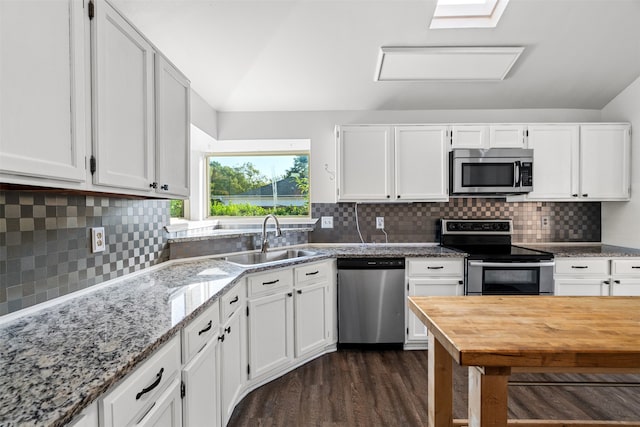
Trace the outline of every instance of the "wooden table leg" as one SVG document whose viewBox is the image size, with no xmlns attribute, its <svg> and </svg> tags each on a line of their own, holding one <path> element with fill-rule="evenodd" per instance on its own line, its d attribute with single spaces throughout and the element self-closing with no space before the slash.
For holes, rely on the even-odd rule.
<svg viewBox="0 0 640 427">
<path fill-rule="evenodd" d="M 469 367 L 469 427 L 507 427 L 508 380 L 510 373 L 510 368 L 506 367 Z"/>
<path fill-rule="evenodd" d="M 451 427 L 453 424 L 453 390 L 452 367 L 452 360 L 451 356 L 441 344 L 434 338 L 432 334 L 429 334 L 428 361 L 428 427 Z"/>
</svg>

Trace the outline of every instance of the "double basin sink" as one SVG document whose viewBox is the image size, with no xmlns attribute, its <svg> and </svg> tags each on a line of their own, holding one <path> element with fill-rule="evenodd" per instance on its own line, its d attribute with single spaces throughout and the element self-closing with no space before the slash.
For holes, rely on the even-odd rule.
<svg viewBox="0 0 640 427">
<path fill-rule="evenodd" d="M 286 260 L 291 260 L 302 259 L 316 255 L 316 252 L 305 250 L 279 250 L 279 251 L 247 253 L 229 256 L 224 258 L 225 261 L 242 266 L 252 266 Z"/>
</svg>

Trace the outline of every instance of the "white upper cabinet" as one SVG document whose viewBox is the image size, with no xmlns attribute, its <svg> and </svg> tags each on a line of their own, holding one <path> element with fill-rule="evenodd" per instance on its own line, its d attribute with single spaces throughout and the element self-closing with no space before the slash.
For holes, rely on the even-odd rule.
<svg viewBox="0 0 640 427">
<path fill-rule="evenodd" d="M 391 169 L 393 165 L 392 158 L 392 128 L 388 126 L 341 126 L 338 130 L 338 199 L 342 201 L 390 200 L 393 188 L 391 182 L 393 178 Z"/>
<path fill-rule="evenodd" d="M 338 130 L 338 201 L 398 201 L 447 200 L 447 163 L 446 126 L 426 125 L 389 127 L 391 126 L 341 126 Z"/>
<path fill-rule="evenodd" d="M 485 149 L 489 147 L 489 142 L 488 135 L 489 137 L 488 126 L 484 125 L 453 125 L 451 128 L 452 135 L 451 142 L 451 148 Z"/>
<path fill-rule="evenodd" d="M 189 197 L 189 188 L 190 122 L 190 81 L 160 54 L 156 54 L 155 74 L 156 78 L 156 161 L 157 191 L 163 194 L 185 197 Z"/>
<path fill-rule="evenodd" d="M 626 124 L 593 124 L 580 126 L 580 196 L 586 199 L 605 200 L 628 200 L 630 196 L 630 126 Z"/>
<path fill-rule="evenodd" d="M 140 33 L 131 25 L 108 3 L 103 1 L 96 4 L 92 28 L 93 116 L 94 155 L 96 160 L 95 184 L 133 190 L 152 191 L 156 187 L 155 174 L 154 67 L 154 52 L 152 47 Z"/>
<path fill-rule="evenodd" d="M 83 5 L 81 0 L 60 0 L 40 1 L 2 0 L 0 4 L 0 171 L 2 182 L 37 183 L 16 181 L 25 177 L 46 178 L 47 185 L 64 186 L 77 189 L 77 184 L 86 181 L 85 157 L 87 141 L 87 119 L 85 115 L 85 69 Z M 57 184 L 50 180 L 61 180 Z"/>
<path fill-rule="evenodd" d="M 526 126 L 521 124 L 495 124 L 487 125 L 485 124 L 464 125 L 451 125 L 451 148 L 479 149 L 500 148 L 524 148 L 526 135 Z"/>
<path fill-rule="evenodd" d="M 549 124 L 547 125 L 529 125 L 528 148 L 534 149 L 534 169 L 533 173 L 534 191 L 527 195 L 527 200 L 580 200 L 589 201 L 628 200 L 630 196 L 630 126 L 626 124 L 599 124 L 571 125 Z"/>
<path fill-rule="evenodd" d="M 521 124 L 502 124 L 498 125 L 489 125 L 489 134 L 490 148 L 524 148 L 526 139 L 526 126 Z"/>
<path fill-rule="evenodd" d="M 396 126 L 395 131 L 394 151 L 395 165 L 395 194 L 397 200 L 448 200 L 448 194 L 447 155 L 448 151 L 447 142 L 447 126 Z"/>
<path fill-rule="evenodd" d="M 534 149 L 533 182 L 533 191 L 526 196 L 528 200 L 557 200 L 578 198 L 579 163 L 579 125 L 558 125 L 554 124 L 540 125 L 528 125 L 528 148 Z"/>
</svg>

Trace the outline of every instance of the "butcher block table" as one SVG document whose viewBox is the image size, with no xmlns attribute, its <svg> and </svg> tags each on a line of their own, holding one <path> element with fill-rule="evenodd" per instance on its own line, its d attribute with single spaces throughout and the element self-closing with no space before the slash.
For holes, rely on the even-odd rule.
<svg viewBox="0 0 640 427">
<path fill-rule="evenodd" d="M 426 326 L 429 332 L 428 369 L 428 426 L 437 427 L 458 425 L 481 426 L 517 426 L 618 425 L 640 425 L 640 422 L 616 422 L 529 420 L 507 420 L 508 380 L 511 373 L 524 372 L 640 373 L 640 297 L 502 296 L 459 296 L 455 297 L 409 297 L 409 307 Z M 453 387 L 452 368 L 454 361 L 460 365 L 469 367 L 469 405 L 468 420 L 454 420 L 452 412 Z"/>
</svg>

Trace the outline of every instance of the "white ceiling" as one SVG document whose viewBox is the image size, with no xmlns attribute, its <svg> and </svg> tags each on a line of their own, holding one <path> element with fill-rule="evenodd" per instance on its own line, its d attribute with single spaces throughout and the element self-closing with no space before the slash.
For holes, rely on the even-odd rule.
<svg viewBox="0 0 640 427">
<path fill-rule="evenodd" d="M 434 109 L 565 108 L 600 109 L 640 75 L 640 0 L 511 0 L 496 29 L 429 30 L 429 24 L 436 4 L 433 0 L 111 0 L 160 49 L 190 78 L 193 88 L 215 109 L 221 111 L 411 110 Z M 524 46 L 525 50 L 504 81 L 497 82 L 374 82 L 374 75 L 380 46 Z"/>
</svg>

